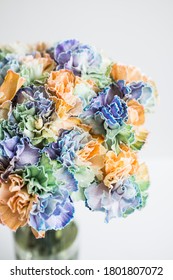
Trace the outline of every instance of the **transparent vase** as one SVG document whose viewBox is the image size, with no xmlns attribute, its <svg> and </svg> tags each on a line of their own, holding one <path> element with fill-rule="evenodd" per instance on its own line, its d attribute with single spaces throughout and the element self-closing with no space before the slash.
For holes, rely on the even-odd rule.
<svg viewBox="0 0 173 280">
<path fill-rule="evenodd" d="M 46 232 L 45 238 L 37 239 L 34 236 L 29 227 L 19 228 L 14 235 L 15 251 L 16 259 L 21 260 L 73 260 L 78 259 L 78 228 L 77 224 L 74 222 L 72 222 L 62 230 L 55 231 L 51 230 Z"/>
</svg>

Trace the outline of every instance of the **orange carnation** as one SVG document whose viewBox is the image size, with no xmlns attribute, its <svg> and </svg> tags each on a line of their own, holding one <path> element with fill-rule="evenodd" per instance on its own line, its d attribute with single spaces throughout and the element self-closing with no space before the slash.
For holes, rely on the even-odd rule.
<svg viewBox="0 0 173 280">
<path fill-rule="evenodd" d="M 128 122 L 126 123 L 131 124 L 137 126 L 139 126 L 143 124 L 144 124 L 145 118 L 145 116 L 144 107 L 135 100 L 130 100 L 127 105 L 128 105 Z"/>
<path fill-rule="evenodd" d="M 62 99 L 69 105 L 73 107 L 75 106 L 77 101 L 78 97 L 73 94 L 74 89 L 77 84 L 80 83 L 80 78 L 75 76 L 72 72 L 68 70 L 62 69 L 63 70 L 56 71 L 52 71 L 49 78 L 47 82 L 47 88 L 54 93 L 61 99 Z"/>
<path fill-rule="evenodd" d="M 106 155 L 105 161 L 104 174 L 104 183 L 107 187 L 111 188 L 113 184 L 117 183 L 120 180 L 126 178 L 130 175 L 134 174 L 137 170 L 139 165 L 137 159 L 136 153 L 130 150 L 127 146 L 121 145 L 120 148 L 121 148 L 121 152 L 117 155 L 112 151 L 108 151 Z"/>
<path fill-rule="evenodd" d="M 26 189 L 24 185 L 23 179 L 19 176 L 15 174 L 10 174 L 7 182 L 1 182 L 0 189 L 0 219 L 1 223 L 6 225 L 11 229 L 15 231 L 16 230 L 20 227 L 26 225 L 26 224 L 28 220 L 30 211 L 32 207 L 33 202 L 36 201 L 36 196 L 32 196 L 28 194 Z"/>
<path fill-rule="evenodd" d="M 106 150 L 99 140 L 100 139 L 96 140 L 97 141 L 92 140 L 86 144 L 84 148 L 79 151 L 78 154 L 79 159 L 83 161 L 84 162 L 88 162 L 96 168 L 99 169 L 103 168 L 104 164 Z"/>
<path fill-rule="evenodd" d="M 21 87 L 24 84 L 25 80 L 24 78 L 20 77 L 20 75 L 16 73 L 9 69 L 5 77 L 4 81 L 0 87 L 0 104 L 1 104 L 8 100 L 12 100 L 14 97 L 16 93 Z"/>
</svg>

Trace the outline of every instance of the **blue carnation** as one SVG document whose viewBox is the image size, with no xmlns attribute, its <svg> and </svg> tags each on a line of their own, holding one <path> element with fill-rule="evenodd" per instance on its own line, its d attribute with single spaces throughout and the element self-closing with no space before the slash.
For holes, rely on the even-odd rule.
<svg viewBox="0 0 173 280">
<path fill-rule="evenodd" d="M 84 114 L 81 115 L 81 118 L 88 123 L 89 123 L 91 118 L 92 119 L 100 126 L 101 124 L 111 129 L 113 129 L 120 125 L 121 126 L 128 118 L 127 106 L 125 101 L 121 99 L 118 95 L 119 91 L 117 87 L 114 85 L 112 85 L 108 87 L 96 97 L 92 99 L 91 103 L 86 107 Z"/>
<path fill-rule="evenodd" d="M 117 88 L 116 93 L 121 99 L 128 100 L 134 99 L 144 106 L 147 107 L 147 104 L 152 105 L 153 102 L 154 104 L 153 95 L 153 91 L 150 85 L 142 81 L 130 83 L 131 84 L 126 84 L 124 80 L 120 80 L 116 83 L 114 84 L 114 88 Z"/>
<path fill-rule="evenodd" d="M 58 230 L 62 229 L 63 228 L 73 219 L 74 215 L 74 207 L 72 202 L 69 196 L 68 191 L 64 190 L 60 190 L 59 192 L 54 194 L 48 192 L 45 196 L 39 197 L 37 203 L 34 203 L 30 213 L 29 225 L 37 231 Z"/>
<path fill-rule="evenodd" d="M 68 167 L 74 165 L 74 160 L 76 156 L 76 152 L 84 147 L 85 144 L 88 143 L 89 139 L 88 137 L 90 137 L 88 133 L 83 131 L 79 129 L 75 129 L 70 131 L 64 130 L 61 134 L 57 141 L 58 142 L 52 143 L 47 147 L 43 150 L 47 153 L 48 153 L 50 158 L 59 160 L 63 165 Z"/>
</svg>

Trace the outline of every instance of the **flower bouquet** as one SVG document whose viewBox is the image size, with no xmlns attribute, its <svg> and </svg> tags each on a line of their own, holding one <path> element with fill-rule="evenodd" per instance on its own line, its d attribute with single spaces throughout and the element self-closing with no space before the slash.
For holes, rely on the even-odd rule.
<svg viewBox="0 0 173 280">
<path fill-rule="evenodd" d="M 54 230 L 59 232 L 73 220 L 75 207 L 74 202 L 80 200 L 84 201 L 87 208 L 93 211 L 101 211 L 105 213 L 105 221 L 109 222 L 112 218 L 125 217 L 136 210 L 145 206 L 149 184 L 147 169 L 145 163 L 139 165 L 137 155 L 146 141 L 148 133 L 143 127 L 146 112 L 151 112 L 157 97 L 157 91 L 154 82 L 133 66 L 127 66 L 117 63 L 106 57 L 91 46 L 85 45 L 76 40 L 66 40 L 51 46 L 43 43 L 32 46 L 24 46 L 20 44 L 0 47 L 0 223 L 7 226 L 14 231 L 27 225 L 32 231 L 36 238 L 43 238 L 47 231 Z"/>
</svg>

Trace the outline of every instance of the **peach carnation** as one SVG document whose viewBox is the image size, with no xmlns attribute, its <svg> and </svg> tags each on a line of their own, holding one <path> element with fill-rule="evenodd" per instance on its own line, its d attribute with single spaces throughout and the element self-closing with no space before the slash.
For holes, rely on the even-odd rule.
<svg viewBox="0 0 173 280">
<path fill-rule="evenodd" d="M 24 187 L 24 183 L 22 178 L 18 175 L 14 174 L 10 174 L 7 182 L 1 182 L 0 189 L 0 219 L 1 223 L 6 225 L 11 229 L 15 231 L 20 227 L 26 225 L 33 202 L 36 201 L 36 196 L 32 196 L 28 194 L 26 188 Z"/>
</svg>

